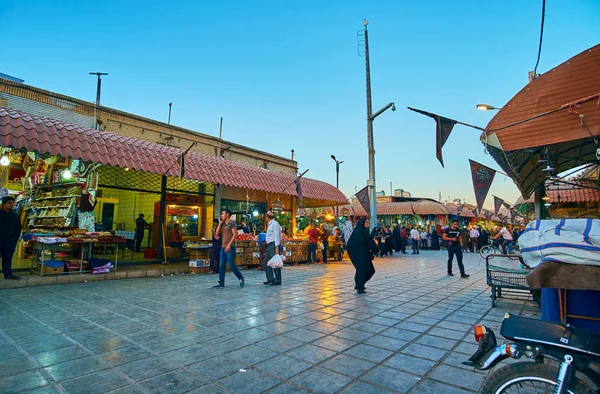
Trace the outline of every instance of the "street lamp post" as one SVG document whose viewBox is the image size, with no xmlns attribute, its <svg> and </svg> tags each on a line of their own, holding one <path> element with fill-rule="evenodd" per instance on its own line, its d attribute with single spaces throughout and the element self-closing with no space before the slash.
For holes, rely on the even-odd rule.
<svg viewBox="0 0 600 394">
<path fill-rule="evenodd" d="M 367 182 L 367 185 L 370 198 L 370 225 L 371 229 L 377 224 L 376 203 L 375 161 L 374 158 L 375 155 L 373 133 L 373 120 L 378 116 L 390 108 L 395 112 L 395 103 L 389 103 L 374 114 L 372 112 L 371 91 L 370 70 L 368 35 L 367 25 L 368 21 L 364 20 L 365 52 L 366 76 L 367 113 L 368 144 L 369 158 L 369 178 Z"/>
<path fill-rule="evenodd" d="M 331 157 L 336 163 L 336 187 L 339 191 L 339 166 L 345 161 L 338 161 L 334 155 L 331 155 Z M 340 207 L 336 206 L 336 221 L 338 220 L 339 216 L 339 208 Z"/>
<path fill-rule="evenodd" d="M 94 110 L 94 129 L 98 129 L 97 112 L 98 108 L 100 104 L 101 86 L 101 76 L 106 75 L 104 76 L 108 75 L 108 73 L 98 72 L 89 72 L 90 75 L 96 75 L 97 77 L 97 92 L 95 105 Z"/>
</svg>

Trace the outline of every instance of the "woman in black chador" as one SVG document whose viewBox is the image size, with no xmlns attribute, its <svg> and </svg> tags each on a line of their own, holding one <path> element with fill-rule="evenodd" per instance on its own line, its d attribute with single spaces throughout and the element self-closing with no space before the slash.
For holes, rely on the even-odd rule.
<svg viewBox="0 0 600 394">
<path fill-rule="evenodd" d="M 435 228 L 433 228 L 431 234 L 431 249 L 434 250 L 440 250 L 439 237 L 439 236 Z"/>
<path fill-rule="evenodd" d="M 372 237 L 369 231 L 369 219 L 361 218 L 355 228 L 350 238 L 347 243 L 347 250 L 352 263 L 356 269 L 355 280 L 355 287 L 358 294 L 366 294 L 365 287 L 366 282 L 371 279 L 375 272 L 373 264 L 373 255 L 378 253 L 379 249 Z"/>
</svg>

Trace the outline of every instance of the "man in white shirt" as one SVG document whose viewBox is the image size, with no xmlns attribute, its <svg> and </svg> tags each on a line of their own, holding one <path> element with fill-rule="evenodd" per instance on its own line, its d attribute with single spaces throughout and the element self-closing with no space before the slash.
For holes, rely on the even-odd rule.
<svg viewBox="0 0 600 394">
<path fill-rule="evenodd" d="M 412 243 L 413 254 L 419 254 L 419 246 L 420 234 L 416 227 L 414 227 L 410 232 L 410 236 Z"/>
<path fill-rule="evenodd" d="M 472 252 L 478 253 L 479 252 L 478 239 L 480 235 L 479 231 L 476 227 L 472 227 L 470 231 L 470 232 L 469 236 L 471 240 L 471 244 Z"/>
<path fill-rule="evenodd" d="M 428 247 L 427 242 L 427 232 L 423 228 L 421 232 L 420 234 L 421 244 L 421 248 L 425 248 L 424 249 Z"/>
<path fill-rule="evenodd" d="M 503 254 L 507 254 L 507 250 L 506 246 L 513 240 L 511 233 L 506 227 L 502 227 L 502 229 L 491 239 L 495 240 L 501 237 L 502 237 L 502 241 L 501 245 Z"/>
<path fill-rule="evenodd" d="M 279 247 L 281 243 L 282 230 L 280 225 L 274 218 L 273 212 L 267 211 L 266 216 L 268 225 L 266 235 L 267 250 L 266 251 L 265 261 L 267 262 L 274 256 L 279 253 Z M 265 264 L 265 272 L 268 280 L 263 284 L 276 286 L 281 284 L 281 268 L 273 268 Z"/>
</svg>

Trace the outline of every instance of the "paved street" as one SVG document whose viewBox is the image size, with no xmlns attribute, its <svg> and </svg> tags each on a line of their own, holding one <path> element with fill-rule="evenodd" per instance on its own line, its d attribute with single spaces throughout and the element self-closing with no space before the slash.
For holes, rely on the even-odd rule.
<svg viewBox="0 0 600 394">
<path fill-rule="evenodd" d="M 477 391 L 486 375 L 459 364 L 477 348 L 469 330 L 474 323 L 482 320 L 497 329 L 506 310 L 527 315 L 536 315 L 538 311 L 531 303 L 503 302 L 492 310 L 485 278 L 484 261 L 478 255 L 466 254 L 465 260 L 470 279 L 446 276 L 445 251 L 423 251 L 419 254 L 376 260 L 376 275 L 367 285 L 368 294 L 359 296 L 353 289 L 353 268 L 349 262 L 284 268 L 282 287 L 263 286 L 264 274 L 259 271 L 244 271 L 247 287 L 240 289 L 233 275 L 228 272 L 225 289 L 210 288 L 217 281 L 216 275 L 186 275 L 0 290 L 0 392 L 66 393 L 135 392 L 253 393 L 334 392 L 357 393 L 401 392 L 420 393 L 464 393 Z"/>
</svg>

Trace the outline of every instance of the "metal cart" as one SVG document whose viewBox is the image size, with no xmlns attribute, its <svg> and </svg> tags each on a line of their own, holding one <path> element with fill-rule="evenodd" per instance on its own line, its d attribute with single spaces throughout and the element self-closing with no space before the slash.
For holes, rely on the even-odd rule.
<svg viewBox="0 0 600 394">
<path fill-rule="evenodd" d="M 492 307 L 496 307 L 496 302 L 498 298 L 504 298 L 507 294 L 516 299 L 528 300 L 531 294 L 531 290 L 528 284 L 526 276 L 530 273 L 531 269 L 523 260 L 521 255 L 517 255 L 491 254 L 486 257 L 486 277 L 487 283 L 491 288 Z"/>
</svg>

